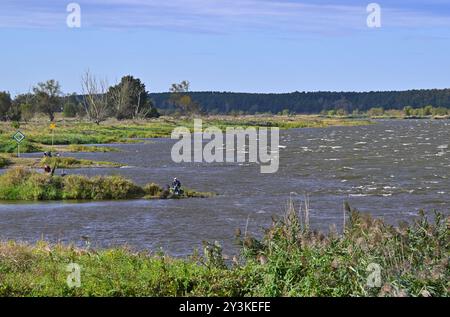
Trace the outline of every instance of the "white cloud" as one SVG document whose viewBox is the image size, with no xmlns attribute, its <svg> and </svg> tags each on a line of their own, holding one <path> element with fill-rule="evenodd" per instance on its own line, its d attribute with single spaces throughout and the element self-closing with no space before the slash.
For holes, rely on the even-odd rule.
<svg viewBox="0 0 450 317">
<path fill-rule="evenodd" d="M 253 31 L 287 33 L 347 33 L 359 30 L 365 30 L 367 13 L 365 6 L 347 5 L 327 5 L 302 2 L 265 0 L 146 0 L 73 0 L 81 5 L 83 22 L 84 27 L 109 28 L 141 28 L 166 29 L 191 32 L 229 33 L 246 30 Z M 21 1 L 3 0 L 0 6 L 0 27 L 64 27 L 66 15 L 65 8 L 66 2 L 54 0 L 38 1 Z M 450 20 L 447 16 L 404 9 L 382 7 L 382 16 L 383 26 L 387 28 L 407 28 L 450 27 Z"/>
</svg>

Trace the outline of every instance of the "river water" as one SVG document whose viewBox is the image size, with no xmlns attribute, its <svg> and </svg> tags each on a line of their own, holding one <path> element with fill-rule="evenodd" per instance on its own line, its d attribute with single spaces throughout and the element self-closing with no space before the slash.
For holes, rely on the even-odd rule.
<svg viewBox="0 0 450 317">
<path fill-rule="evenodd" d="M 142 143 L 114 145 L 121 151 L 106 153 L 75 153 L 71 156 L 88 159 L 119 162 L 128 165 L 127 169 L 107 168 L 72 170 L 68 172 L 89 175 L 122 175 L 140 184 L 152 181 L 162 185 L 168 184 L 173 177 L 178 177 L 185 186 L 202 191 L 213 191 L 219 193 L 217 197 L 205 199 L 169 200 L 148 201 L 144 200 L 93 202 L 0 203 L 0 239 L 12 239 L 32 242 L 40 239 L 83 245 L 82 236 L 88 236 L 93 246 L 100 247 L 127 245 L 135 249 L 156 251 L 160 248 L 172 255 L 179 256 L 190 254 L 204 240 L 221 242 L 228 253 L 233 252 L 234 230 L 240 228 L 259 235 L 271 222 L 271 216 L 283 214 L 290 195 L 299 203 L 305 194 L 309 194 L 311 226 L 325 231 L 333 224 L 340 228 L 343 221 L 343 201 L 349 201 L 352 206 L 394 224 L 404 220 L 411 221 L 421 208 L 428 212 L 436 210 L 449 214 L 450 204 L 450 148 L 450 121 L 402 120 L 386 120 L 370 126 L 354 127 L 336 127 L 320 129 L 298 129 L 281 131 L 280 168 L 277 174 L 261 174 L 258 164 L 218 163 L 172 163 L 170 152 L 175 141 L 168 139 L 147 140 Z"/>
</svg>

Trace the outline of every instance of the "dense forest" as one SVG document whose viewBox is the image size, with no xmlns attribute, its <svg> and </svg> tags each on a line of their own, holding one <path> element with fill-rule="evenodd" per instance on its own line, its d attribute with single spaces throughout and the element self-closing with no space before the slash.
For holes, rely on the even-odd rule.
<svg viewBox="0 0 450 317">
<path fill-rule="evenodd" d="M 268 113 L 278 113 L 288 110 L 292 113 L 317 113 L 334 109 L 342 109 L 349 113 L 355 110 L 366 111 L 372 108 L 395 109 L 401 110 L 408 106 L 418 108 L 429 105 L 440 107 L 450 108 L 450 89 L 433 89 L 429 90 L 392 91 L 380 92 L 300 92 L 277 94 L 263 94 L 220 92 L 189 92 L 190 97 L 198 104 L 204 112 L 211 113 Z M 150 97 L 157 108 L 167 112 L 175 109 L 171 97 L 172 93 L 151 93 Z"/>
<path fill-rule="evenodd" d="M 201 114 L 256 114 L 261 113 L 284 114 L 324 114 L 330 116 L 360 115 L 364 113 L 371 117 L 383 116 L 387 109 L 391 112 L 399 110 L 407 117 L 448 116 L 450 107 L 450 89 L 441 89 L 375 92 L 299 92 L 275 94 L 218 92 L 191 92 L 189 80 L 173 84 L 166 93 L 151 93 L 147 91 L 146 86 L 141 80 L 130 75 L 125 76 L 113 86 L 109 86 L 104 80 L 100 80 L 93 74 L 86 72 L 82 77 L 82 93 L 64 94 L 58 81 L 53 79 L 39 83 L 33 87 L 32 91 L 12 97 L 9 92 L 0 91 L 0 121 L 30 121 L 37 113 L 44 114 L 53 122 L 56 113 L 62 112 L 65 117 L 85 118 L 98 124 L 113 117 L 119 120 L 130 119 L 144 119 L 158 117 L 162 114 L 188 115 Z"/>
</svg>

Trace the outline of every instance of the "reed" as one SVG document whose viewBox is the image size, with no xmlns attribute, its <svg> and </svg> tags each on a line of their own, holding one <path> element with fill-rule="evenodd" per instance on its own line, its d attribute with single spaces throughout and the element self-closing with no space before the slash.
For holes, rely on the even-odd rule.
<svg viewBox="0 0 450 317">
<path fill-rule="evenodd" d="M 449 218 L 445 219 L 442 214 L 436 213 L 433 222 L 422 212 L 413 223 L 394 227 L 351 208 L 344 235 L 337 235 L 333 232 L 326 234 L 302 228 L 295 209 L 288 209 L 287 214 L 277 220 L 266 230 L 262 239 L 253 238 L 247 233 L 244 237 L 237 231 L 241 254 L 231 262 L 224 256 L 221 244 L 204 242 L 203 253 L 196 252 L 188 258 L 176 259 L 162 253 L 136 252 L 127 247 L 96 250 L 59 244 L 53 245 L 46 242 L 39 242 L 33 245 L 14 242 L 0 242 L 0 296 L 238 296 L 410 296 L 449 296 Z M 81 268 L 81 288 L 69 288 L 66 282 L 68 274 L 66 268 L 69 263 L 77 263 Z M 369 268 L 380 267 L 380 285 L 371 285 L 368 281 L 371 273 Z M 18 181 L 11 177 L 12 182 Z"/>
</svg>

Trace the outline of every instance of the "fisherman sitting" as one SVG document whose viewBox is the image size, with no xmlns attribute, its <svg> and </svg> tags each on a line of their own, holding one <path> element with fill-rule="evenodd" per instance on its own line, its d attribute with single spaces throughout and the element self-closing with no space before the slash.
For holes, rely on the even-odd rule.
<svg viewBox="0 0 450 317">
<path fill-rule="evenodd" d="M 45 165 L 44 168 L 44 172 L 47 173 L 51 173 L 52 171 L 51 167 L 49 165 Z"/>
<path fill-rule="evenodd" d="M 179 195 L 181 192 L 181 182 L 176 178 L 175 177 L 172 183 L 172 190 L 174 194 Z"/>
</svg>

